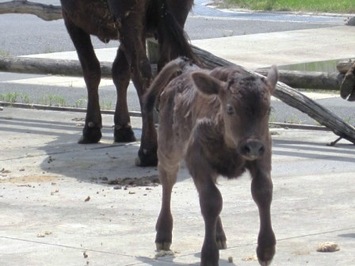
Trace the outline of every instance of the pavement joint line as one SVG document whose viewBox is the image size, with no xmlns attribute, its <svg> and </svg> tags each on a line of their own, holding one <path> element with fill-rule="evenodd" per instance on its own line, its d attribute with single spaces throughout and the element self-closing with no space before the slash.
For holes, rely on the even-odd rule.
<svg viewBox="0 0 355 266">
<path fill-rule="evenodd" d="M 348 227 L 350 228 L 337 229 L 331 230 L 320 232 L 307 234 L 282 238 L 277 239 L 277 241 L 285 241 L 293 239 L 307 238 L 307 237 L 323 235 L 335 233 L 340 232 L 351 230 L 354 230 L 355 228 L 355 227 Z"/>
<path fill-rule="evenodd" d="M 93 249 L 82 247 L 78 247 L 67 245 L 62 244 L 48 243 L 46 242 L 26 239 L 13 237 L 3 236 L 0 235 L 0 238 L 9 240 L 25 242 L 29 242 L 30 243 L 44 245 L 49 246 L 58 247 L 76 250 L 87 251 L 99 253 L 115 255 L 123 256 L 128 257 L 135 258 L 136 256 L 118 253 L 117 252 L 113 252 Z"/>
</svg>

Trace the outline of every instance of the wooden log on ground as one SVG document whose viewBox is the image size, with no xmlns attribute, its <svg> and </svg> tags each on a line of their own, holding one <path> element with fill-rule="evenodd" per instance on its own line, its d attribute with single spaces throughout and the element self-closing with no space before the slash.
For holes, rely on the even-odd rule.
<svg viewBox="0 0 355 266">
<path fill-rule="evenodd" d="M 82 69 L 80 64 L 78 60 L 60 60 L 39 58 L 23 57 L 0 57 L 0 71 L 7 72 L 21 73 L 38 74 L 48 74 L 70 76 L 83 76 Z M 102 61 L 101 66 L 102 77 L 111 78 L 111 63 L 103 62 Z"/>
<path fill-rule="evenodd" d="M 340 85 L 345 75 L 334 72 L 332 73 L 322 72 L 293 71 L 285 70 L 279 70 L 279 81 L 284 83 L 291 87 L 296 88 L 314 89 L 333 90 L 339 90 Z M 267 75 L 267 70 L 263 69 L 258 69 L 254 71 L 265 76 Z"/>
<path fill-rule="evenodd" d="M 7 57 L 1 58 L 0 56 L 0 71 L 9 72 L 41 74 L 65 75 L 68 76 L 82 76 L 82 71 L 79 62 L 76 60 L 60 60 L 36 58 L 24 57 Z M 279 70 L 280 81 L 292 87 L 299 88 L 308 88 L 317 89 L 315 88 L 338 90 L 340 86 L 343 76 L 336 73 L 311 72 L 289 71 L 285 71 Z M 107 62 L 102 62 L 101 65 L 102 76 L 110 78 L 111 76 L 111 64 Z M 268 70 L 263 69 L 259 69 L 254 71 L 265 76 Z M 156 65 L 151 65 L 154 70 Z"/>
<path fill-rule="evenodd" d="M 274 94 L 274 96 L 281 100 L 288 105 L 297 109 L 305 113 L 315 120 L 320 124 L 325 126 L 331 130 L 337 135 L 342 138 L 346 139 L 351 142 L 355 144 L 355 128 L 344 121 L 339 117 L 330 111 L 311 99 L 300 92 L 292 88 L 281 82 L 278 82 Z M 193 47 L 194 52 L 198 54 L 202 63 L 210 68 L 221 66 L 236 65 L 226 60 L 221 58 L 220 58 L 208 52 L 203 50 L 196 47 Z M 252 72 L 247 70 L 245 71 Z"/>
<path fill-rule="evenodd" d="M 23 0 L 15 0 L 13 1 L 12 1 L 0 3 L 0 14 L 18 13 L 19 14 L 30 14 L 35 15 L 40 18 L 46 21 L 48 21 L 57 20 L 62 18 L 62 11 L 61 6 L 48 5 L 44 4 L 31 2 Z"/>
</svg>

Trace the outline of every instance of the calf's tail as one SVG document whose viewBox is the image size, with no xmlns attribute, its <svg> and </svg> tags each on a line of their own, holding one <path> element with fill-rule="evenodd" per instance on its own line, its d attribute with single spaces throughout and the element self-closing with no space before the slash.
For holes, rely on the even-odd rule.
<svg viewBox="0 0 355 266">
<path fill-rule="evenodd" d="M 186 68 L 193 66 L 193 65 L 190 59 L 185 57 L 179 57 L 171 61 L 163 67 L 163 68 L 155 78 L 152 83 L 148 90 L 145 94 L 143 100 L 143 108 L 144 112 L 151 113 L 154 108 L 156 100 L 163 91 L 166 86 L 167 86 L 169 82 L 177 76 L 183 73 Z"/>
</svg>

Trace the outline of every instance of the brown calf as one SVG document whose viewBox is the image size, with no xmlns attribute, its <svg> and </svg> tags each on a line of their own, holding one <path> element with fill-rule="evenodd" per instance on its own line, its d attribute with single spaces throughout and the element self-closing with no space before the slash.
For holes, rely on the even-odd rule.
<svg viewBox="0 0 355 266">
<path fill-rule="evenodd" d="M 154 100 L 160 94 L 160 123 L 158 133 L 158 167 L 163 193 L 161 210 L 156 226 L 156 245 L 158 250 L 169 250 L 172 240 L 173 220 L 170 207 L 172 189 L 175 182 L 180 162 L 184 157 L 188 169 L 193 179 L 199 194 L 200 205 L 205 224 L 205 237 L 201 255 L 201 265 L 218 266 L 219 254 L 218 249 L 226 248 L 226 239 L 219 216 L 222 208 L 222 197 L 216 185 L 216 179 L 220 175 L 230 178 L 235 178 L 241 175 L 245 170 L 249 170 L 252 177 L 252 196 L 259 209 L 260 221 L 260 230 L 258 238 L 257 256 L 261 265 L 269 265 L 274 255 L 276 242 L 271 224 L 270 209 L 273 187 L 270 173 L 271 169 L 271 138 L 269 133 L 268 122 L 270 103 L 270 98 L 278 78 L 277 68 L 272 66 L 267 78 L 249 74 L 240 68 L 234 67 L 217 68 L 211 71 L 202 70 L 185 59 L 179 58 L 166 65 L 153 83 L 146 97 L 148 111 L 153 110 Z"/>
<path fill-rule="evenodd" d="M 130 142 L 136 140 L 131 126 L 127 103 L 127 89 L 131 78 L 136 88 L 140 104 L 142 104 L 142 97 L 151 83 L 152 77 L 150 64 L 146 55 L 145 38 L 155 36 L 159 43 L 160 51 L 159 68 L 172 59 L 181 56 L 194 57 L 191 49 L 185 37 L 183 29 L 187 16 L 193 4 L 193 0 L 61 0 L 64 22 L 78 54 L 87 88 L 88 96 L 87 112 L 82 137 L 78 143 L 97 143 L 101 138 L 102 119 L 100 110 L 98 89 L 101 77 L 100 64 L 95 54 L 90 35 L 94 35 L 106 43 L 112 40 L 119 40 L 120 44 L 112 68 L 112 76 L 117 92 L 116 108 L 114 118 L 114 142 Z M 143 127 L 142 132 L 141 145 L 138 155 L 137 165 L 146 166 L 157 164 L 156 149 L 156 133 L 152 116 L 147 116 L 142 112 Z"/>
</svg>

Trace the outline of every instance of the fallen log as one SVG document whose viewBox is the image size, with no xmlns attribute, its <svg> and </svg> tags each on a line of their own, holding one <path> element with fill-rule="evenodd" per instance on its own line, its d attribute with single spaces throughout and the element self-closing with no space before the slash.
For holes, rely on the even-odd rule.
<svg viewBox="0 0 355 266">
<path fill-rule="evenodd" d="M 18 13 L 19 14 L 30 14 L 35 15 L 40 18 L 46 21 L 48 21 L 57 20 L 62 18 L 62 11 L 61 6 L 48 5 L 44 4 L 31 2 L 24 0 L 15 0 L 13 1 L 12 1 L 0 3 L 0 14 Z"/>
<path fill-rule="evenodd" d="M 39 58 L 23 57 L 0 57 L 0 71 L 7 72 L 21 73 L 34 74 L 49 74 L 53 75 L 74 76 L 83 76 L 82 68 L 78 60 L 60 60 Z M 111 78 L 111 63 L 103 62 L 102 61 L 101 66 L 102 77 Z"/>
<path fill-rule="evenodd" d="M 313 71 L 311 72 L 303 71 L 299 71 L 279 70 L 279 81 L 284 83 L 291 87 L 296 88 L 312 89 L 335 90 L 339 90 L 340 85 L 345 75 L 334 72 L 332 73 L 322 72 L 317 72 Z M 263 69 L 258 69 L 254 71 L 265 76 L 267 75 L 267 70 Z"/>
<path fill-rule="evenodd" d="M 82 70 L 78 61 L 76 60 L 61 60 L 24 57 L 0 57 L 0 71 L 21 73 L 44 74 L 62 75 L 71 76 L 82 76 Z M 279 73 L 279 80 L 289 86 L 296 88 L 328 89 L 333 90 L 339 90 L 340 85 L 344 75 L 340 75 L 336 73 L 290 71 L 280 70 Z M 111 78 L 111 63 L 107 62 L 101 62 L 102 77 Z M 255 72 L 266 76 L 267 70 L 263 69 L 258 69 Z M 207 66 L 209 68 L 213 68 L 213 63 L 209 62 Z M 152 68 L 156 68 L 156 66 L 152 64 Z"/>
</svg>

